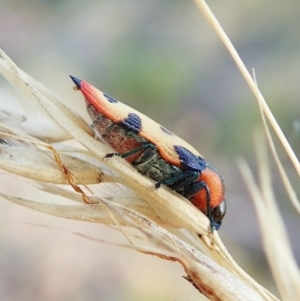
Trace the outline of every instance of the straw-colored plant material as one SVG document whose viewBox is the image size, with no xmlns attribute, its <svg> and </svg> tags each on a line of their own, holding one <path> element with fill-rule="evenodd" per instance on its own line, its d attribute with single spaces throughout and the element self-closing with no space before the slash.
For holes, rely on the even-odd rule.
<svg viewBox="0 0 300 301">
<path fill-rule="evenodd" d="M 26 74 L 20 71 L 5 53 L 1 52 L 1 65 L 6 67 L 4 75 L 9 77 L 11 84 L 22 92 L 26 88 L 31 94 L 31 100 L 36 101 L 35 106 L 39 106 L 65 131 L 89 150 L 84 150 L 61 145 L 57 148 L 42 141 L 49 141 L 48 132 L 44 131 L 44 136 L 32 136 L 23 132 L 21 128 L 11 128 L 7 125 L 2 126 L 0 150 L 0 166 L 8 171 L 16 173 L 25 177 L 50 183 L 61 184 L 69 183 L 76 192 L 71 192 L 59 187 L 46 184 L 40 188 L 46 191 L 82 203 L 77 205 L 47 204 L 1 194 L 5 198 L 10 201 L 32 209 L 60 217 L 84 221 L 102 223 L 123 232 L 136 250 L 154 255 L 181 263 L 185 270 L 188 279 L 205 295 L 211 300 L 278 300 L 259 285 L 237 265 L 228 253 L 216 232 L 211 235 L 208 218 L 182 197 L 164 187 L 154 191 L 154 181 L 142 176 L 121 158 L 114 158 L 107 160 L 101 160 L 112 149 L 95 139 L 83 124 L 81 120 L 77 123 L 75 118 L 69 119 L 70 113 L 65 114 L 66 108 L 62 111 L 58 105 L 41 92 L 46 88 L 39 90 L 40 85 L 35 85 L 36 81 L 29 82 Z M 128 227 L 137 229 L 140 233 L 139 238 L 131 233 Z M 98 187 L 92 186 L 82 186 L 78 184 L 88 185 L 99 183 Z M 204 251 L 211 259 L 199 251 Z M 181 239 L 176 237 L 176 233 L 180 234 Z M 189 245 L 184 241 L 189 241 L 193 246 Z M 182 228 L 188 229 L 182 232 Z M 21 153 L 25 155 L 20 158 Z M 200 240 L 196 234 L 200 235 Z"/>
<path fill-rule="evenodd" d="M 271 185 L 270 174 L 267 164 L 267 157 L 265 149 L 262 147 L 257 150 L 258 155 L 258 166 L 260 167 L 261 189 L 255 183 L 252 175 L 250 169 L 244 161 L 240 160 L 239 165 L 253 199 L 260 222 L 265 249 L 272 272 L 280 292 L 283 300 L 290 301 L 295 300 L 300 300 L 300 273 L 290 247 L 280 214 L 277 208 Z M 280 174 L 291 201 L 298 213 L 300 208 L 299 201 L 291 185 L 279 159 L 270 133 L 265 118 L 267 118 L 282 144 L 286 152 L 290 158 L 299 176 L 300 176 L 300 163 L 267 104 L 257 85 L 256 80 L 252 78 L 240 57 L 223 29 L 207 5 L 204 0 L 194 0 L 200 10 L 220 38 L 231 55 L 257 100 L 260 108 L 268 143 L 278 168 Z M 264 143 L 260 140 L 255 142 L 258 147 Z"/>
<path fill-rule="evenodd" d="M 277 153 L 268 125 L 265 116 L 264 112 L 260 106 L 261 117 L 263 121 L 264 128 L 269 146 L 274 159 L 276 164 L 283 183 L 291 202 L 298 213 L 300 216 L 300 203 L 298 198 L 292 186 L 280 160 Z"/>
<path fill-rule="evenodd" d="M 260 183 L 259 187 L 256 183 L 248 165 L 242 160 L 239 161 L 239 166 L 243 176 L 247 184 L 255 206 L 260 225 L 266 255 L 273 275 L 283 300 L 300 300 L 300 273 L 295 259 L 292 253 L 291 247 L 288 240 L 286 231 L 276 203 L 272 188 L 269 168 L 268 163 L 268 157 L 264 141 L 265 140 L 261 138 L 256 140 Z"/>
<path fill-rule="evenodd" d="M 77 202 L 75 205 L 47 204 L 0 193 L 2 197 L 11 202 L 42 212 L 59 217 L 104 224 L 124 233 L 129 241 L 127 247 L 144 253 L 180 263 L 187 274 L 186 278 L 204 295 L 211 300 L 279 300 L 262 287 L 241 269 L 228 253 L 217 232 L 210 234 L 210 225 L 207 217 L 193 206 L 184 198 L 164 186 L 154 191 L 154 181 L 141 175 L 124 160 L 117 157 L 103 160 L 106 154 L 113 152 L 110 148 L 94 138 L 94 134 L 87 124 L 62 103 L 61 99 L 17 67 L 14 63 L 4 52 L 0 50 L 0 72 L 23 97 L 20 106 L 34 108 L 36 116 L 44 121 L 38 128 L 34 127 L 27 116 L 15 115 L 13 111 L 8 109 L 1 112 L 0 137 L 0 168 L 37 181 L 50 184 L 39 184 L 38 188 L 52 194 Z M 283 300 L 300 300 L 300 296 L 295 285 L 299 272 L 293 260 L 288 243 L 283 239 L 284 250 L 289 258 L 289 264 L 283 276 L 278 276 L 280 268 L 284 266 L 272 262 L 279 259 L 281 253 L 274 245 L 276 241 L 264 227 L 267 223 L 262 222 L 263 239 L 266 243 L 270 237 L 271 244 L 265 243 L 270 264 L 282 296 Z M 229 40 L 204 2 L 195 0 L 198 6 L 219 34 L 236 60 L 240 60 Z M 254 93 L 259 99 L 263 99 L 256 85 L 241 63 L 241 68 Z M 58 146 L 52 143 L 72 138 L 82 145 L 72 148 L 63 143 Z M 265 103 L 261 102 L 264 111 L 273 125 L 276 124 Z M 258 215 L 265 216 L 266 207 L 258 207 Z M 270 198 L 270 193 L 265 190 L 258 197 Z M 73 187 L 73 192 L 55 184 L 62 184 Z M 288 150 L 295 167 L 298 168 L 292 152 Z M 1 102 L 10 106 L 9 99 L 3 99 Z M 278 222 L 278 218 L 272 217 L 272 225 Z M 285 233 L 279 227 L 280 234 L 284 237 Z M 271 254 L 271 246 L 277 251 Z M 284 140 L 278 130 L 280 140 Z M 289 277 L 294 277 L 294 281 L 289 281 Z"/>
<path fill-rule="evenodd" d="M 269 121 L 277 135 L 282 144 L 284 148 L 291 160 L 299 176 L 300 176 L 300 163 L 277 122 L 266 102 L 255 81 L 251 76 L 239 55 L 228 37 L 216 18 L 204 0 L 194 0 L 199 9 L 204 16 L 210 24 L 224 44 L 227 49 L 228 50 L 247 83 L 255 96 L 265 115 Z"/>
<path fill-rule="evenodd" d="M 51 142 L 62 141 L 71 137 L 69 133 L 61 128 L 61 127 L 58 123 L 54 123 L 49 116 L 36 102 L 32 101 L 32 94 L 30 91 L 22 81 L 16 81 L 15 74 L 11 71 L 16 67 L 8 61 L 10 60 L 0 60 L 0 72 L 15 89 L 19 92 L 22 97 L 23 101 L 18 103 L 18 106 L 22 108 L 27 113 L 33 115 L 33 110 L 36 117 L 26 121 L 26 116 L 19 116 L 22 121 L 18 125 L 28 134 L 43 139 L 45 131 L 47 134 L 47 141 Z M 18 70 L 20 77 L 26 77 L 26 81 L 37 89 L 63 112 L 70 119 L 76 122 L 82 129 L 90 134 L 93 134 L 91 130 L 85 122 L 78 116 L 71 111 L 71 109 L 66 107 L 63 103 L 61 99 L 46 87 L 25 73 L 21 70 Z M 10 110 L 3 111 L 9 116 L 12 114 L 14 115 L 16 110 L 16 103 L 11 103 L 11 99 L 5 103 L 5 108 Z M 18 116 L 12 116 L 15 118 Z"/>
</svg>

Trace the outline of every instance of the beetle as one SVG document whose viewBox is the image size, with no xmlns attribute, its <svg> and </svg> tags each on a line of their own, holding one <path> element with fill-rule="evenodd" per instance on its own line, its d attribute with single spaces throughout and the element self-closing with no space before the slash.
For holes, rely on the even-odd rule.
<svg viewBox="0 0 300 301">
<path fill-rule="evenodd" d="M 223 179 L 216 169 L 203 158 L 191 145 L 145 115 L 102 92 L 88 83 L 73 76 L 70 76 L 76 86 L 75 88 L 81 91 L 85 99 L 88 113 L 93 123 L 94 127 L 103 140 L 114 149 L 117 153 L 107 154 L 106 159 L 115 155 L 123 157 L 140 173 L 156 181 L 155 188 L 157 189 L 162 185 L 166 185 L 189 200 L 192 204 L 204 213 L 209 218 L 212 232 L 219 229 L 226 210 L 226 202 L 224 198 L 225 189 Z"/>
</svg>

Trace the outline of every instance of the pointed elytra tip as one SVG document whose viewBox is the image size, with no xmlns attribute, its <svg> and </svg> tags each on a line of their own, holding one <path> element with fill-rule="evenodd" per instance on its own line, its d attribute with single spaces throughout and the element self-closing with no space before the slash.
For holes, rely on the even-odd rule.
<svg viewBox="0 0 300 301">
<path fill-rule="evenodd" d="M 81 80 L 75 77 L 70 75 L 70 77 L 75 84 L 77 89 L 80 89 L 81 87 Z"/>
</svg>

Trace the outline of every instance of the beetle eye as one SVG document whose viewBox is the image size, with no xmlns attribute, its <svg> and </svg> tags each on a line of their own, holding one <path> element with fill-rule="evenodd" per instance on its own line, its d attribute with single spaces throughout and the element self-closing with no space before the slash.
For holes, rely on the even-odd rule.
<svg viewBox="0 0 300 301">
<path fill-rule="evenodd" d="M 226 202 L 224 199 L 218 206 L 212 209 L 211 214 L 212 217 L 215 222 L 221 222 L 224 216 L 225 216 L 226 210 Z"/>
</svg>

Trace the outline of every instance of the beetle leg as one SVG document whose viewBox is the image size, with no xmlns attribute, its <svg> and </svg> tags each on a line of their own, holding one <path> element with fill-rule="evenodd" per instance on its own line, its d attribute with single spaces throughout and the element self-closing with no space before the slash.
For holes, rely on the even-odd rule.
<svg viewBox="0 0 300 301">
<path fill-rule="evenodd" d="M 187 191 L 185 195 L 185 197 L 189 199 L 193 196 L 197 194 L 200 190 L 205 189 L 206 193 L 206 215 L 209 219 L 211 227 L 211 232 L 213 232 L 216 226 L 215 227 L 215 222 L 213 218 L 211 213 L 212 211 L 211 204 L 210 206 L 211 199 L 209 187 L 207 186 L 206 182 L 202 181 L 197 181 L 199 182 L 194 182 L 189 186 Z"/>
<path fill-rule="evenodd" d="M 163 184 L 172 188 L 177 191 L 178 188 L 184 187 L 189 183 L 193 182 L 194 181 L 199 177 L 199 173 L 198 171 L 190 170 L 188 171 L 183 171 L 182 173 L 170 178 L 167 178 L 163 180 L 158 182 L 155 184 L 155 188 L 157 189 Z M 180 182 L 174 185 L 173 184 L 177 182 Z"/>
<path fill-rule="evenodd" d="M 138 147 L 133 149 L 123 154 L 117 153 L 111 153 L 107 154 L 104 158 L 111 158 L 115 156 L 119 156 L 123 158 L 127 158 L 135 154 L 140 152 L 141 151 L 151 148 L 157 148 L 151 143 L 145 143 Z"/>
<path fill-rule="evenodd" d="M 189 199 L 193 196 L 197 194 L 200 190 L 205 189 L 207 197 L 206 198 L 206 215 L 209 216 L 211 210 L 210 205 L 210 191 L 205 181 L 199 181 L 193 183 L 189 186 L 187 191 L 185 195 L 185 197 Z"/>
</svg>

